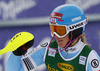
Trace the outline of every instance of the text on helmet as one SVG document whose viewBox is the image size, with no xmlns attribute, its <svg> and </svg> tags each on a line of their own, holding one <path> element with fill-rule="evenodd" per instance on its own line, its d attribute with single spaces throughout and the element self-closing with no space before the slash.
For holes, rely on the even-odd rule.
<svg viewBox="0 0 100 71">
<path fill-rule="evenodd" d="M 72 19 L 73 22 L 81 19 L 81 16 L 77 17 Z"/>
</svg>

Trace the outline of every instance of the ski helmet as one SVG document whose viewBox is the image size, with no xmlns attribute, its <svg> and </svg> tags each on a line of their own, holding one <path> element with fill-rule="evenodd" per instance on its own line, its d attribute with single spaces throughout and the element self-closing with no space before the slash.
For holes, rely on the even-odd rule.
<svg viewBox="0 0 100 71">
<path fill-rule="evenodd" d="M 69 32 L 73 31 L 73 36 L 74 34 L 75 32 L 75 34 L 78 33 L 76 37 L 73 38 L 73 39 L 77 37 L 78 35 L 82 34 L 85 29 L 85 25 L 87 24 L 87 20 L 85 15 L 82 9 L 76 5 L 72 4 L 63 4 L 65 5 L 61 5 L 57 7 L 52 11 L 49 22 L 51 30 L 51 34 L 54 35 L 54 34 L 58 36 L 58 37 L 62 37 L 66 36 Z M 63 27 L 62 29 L 60 28 Z M 64 28 L 65 26 L 65 30 Z"/>
</svg>

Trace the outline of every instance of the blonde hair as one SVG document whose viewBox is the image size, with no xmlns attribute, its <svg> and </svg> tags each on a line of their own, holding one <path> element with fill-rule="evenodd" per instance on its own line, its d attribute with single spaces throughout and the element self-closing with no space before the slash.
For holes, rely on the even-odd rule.
<svg viewBox="0 0 100 71">
<path fill-rule="evenodd" d="M 84 32 L 80 37 L 82 42 L 86 44 L 87 44 L 85 34 Z"/>
<path fill-rule="evenodd" d="M 90 46 L 91 45 L 87 43 L 85 33 L 83 33 L 80 38 L 81 38 L 81 41 L 86 44 Z"/>
<path fill-rule="evenodd" d="M 86 37 L 84 32 L 80 37 L 75 40 L 71 45 L 73 46 L 74 45 L 79 41 L 80 38 L 82 42 L 90 46 L 91 45 L 86 42 Z"/>
</svg>

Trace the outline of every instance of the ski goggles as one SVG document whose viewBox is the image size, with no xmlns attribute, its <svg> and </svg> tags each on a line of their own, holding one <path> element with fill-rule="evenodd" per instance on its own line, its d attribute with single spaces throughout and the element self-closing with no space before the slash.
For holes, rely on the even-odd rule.
<svg viewBox="0 0 100 71">
<path fill-rule="evenodd" d="M 65 26 L 60 26 L 50 25 L 51 31 L 51 35 L 54 36 L 54 34 L 61 38 L 65 36 L 70 32 L 68 31 L 67 31 Z"/>
<path fill-rule="evenodd" d="M 81 23 L 76 23 L 68 26 L 66 25 L 60 25 L 49 23 L 50 25 L 51 32 L 51 36 L 54 36 L 55 35 L 59 37 L 60 38 L 65 37 L 69 32 L 79 28 L 85 26 L 87 23 L 86 19 L 80 22 Z"/>
</svg>

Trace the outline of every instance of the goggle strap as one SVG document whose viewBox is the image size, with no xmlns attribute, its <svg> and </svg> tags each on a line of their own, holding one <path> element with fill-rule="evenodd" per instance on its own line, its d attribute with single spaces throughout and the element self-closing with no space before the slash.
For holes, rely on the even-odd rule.
<svg viewBox="0 0 100 71">
<path fill-rule="evenodd" d="M 82 21 L 78 23 L 77 23 L 67 26 L 68 27 L 67 30 L 72 31 L 81 27 L 85 26 L 87 24 L 87 20 L 86 19 Z"/>
<path fill-rule="evenodd" d="M 58 49 L 58 52 L 54 52 L 56 53 L 61 52 L 67 48 L 69 46 L 71 46 L 69 45 L 73 42 L 83 34 L 84 32 L 76 38 L 73 40 L 72 41 L 73 36 L 71 31 L 71 37 L 69 42 L 66 46 L 66 47 L 61 50 L 57 48 L 52 48 L 54 49 Z M 52 37 L 50 42 L 48 46 L 48 50 L 49 48 L 49 47 L 53 39 L 53 37 Z M 49 51 L 52 52 L 54 51 Z"/>
<path fill-rule="evenodd" d="M 49 43 L 48 48 L 48 50 L 51 43 L 54 38 L 55 37 L 51 37 L 50 43 Z"/>
<path fill-rule="evenodd" d="M 72 31 L 71 33 L 71 37 L 69 42 L 66 46 L 66 47 L 61 50 L 62 51 L 66 49 L 72 42 L 72 37 L 73 39 Z"/>
<path fill-rule="evenodd" d="M 74 42 L 76 39 L 79 38 L 84 32 L 76 38 L 75 39 L 69 42 L 69 44 L 68 45 L 66 45 L 66 47 L 64 49 L 62 49 L 62 51 L 65 50 L 72 42 Z M 71 39 L 72 39 L 72 36 L 71 36 Z M 72 34 L 71 34 L 72 35 Z"/>
</svg>

